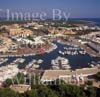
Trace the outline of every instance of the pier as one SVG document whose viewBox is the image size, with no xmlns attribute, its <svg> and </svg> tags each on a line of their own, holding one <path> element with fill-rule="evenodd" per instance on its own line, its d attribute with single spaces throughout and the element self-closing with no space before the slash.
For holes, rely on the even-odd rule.
<svg viewBox="0 0 100 97">
<path fill-rule="evenodd" d="M 93 57 L 100 57 L 100 54 L 98 53 L 94 50 L 85 44 L 81 44 L 80 41 L 79 43 L 77 39 L 73 39 L 75 40 L 72 40 L 72 43 L 79 46 L 79 47 L 85 51 L 86 51 L 86 53 Z"/>
<path fill-rule="evenodd" d="M 80 47 L 85 50 L 88 54 L 94 57 L 100 57 L 100 54 L 95 51 L 86 45 L 84 44 L 81 45 L 80 43 Z"/>
</svg>

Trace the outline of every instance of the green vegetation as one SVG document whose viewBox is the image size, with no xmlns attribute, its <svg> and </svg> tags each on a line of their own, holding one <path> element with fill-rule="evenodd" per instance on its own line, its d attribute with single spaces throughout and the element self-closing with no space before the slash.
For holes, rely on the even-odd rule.
<svg viewBox="0 0 100 97">
<path fill-rule="evenodd" d="M 91 86 L 93 85 L 93 81 L 86 81 L 85 84 Z"/>
<path fill-rule="evenodd" d="M 22 96 L 18 93 L 16 93 L 13 91 L 7 88 L 5 89 L 0 89 L 0 97 L 25 97 L 23 96 Z"/>
<path fill-rule="evenodd" d="M 77 20 L 71 20 L 69 19 L 68 21 L 62 20 L 56 20 L 54 21 L 50 20 L 46 21 L 50 26 L 57 27 L 78 27 L 80 25 L 85 25 L 90 24 L 95 22 L 90 21 L 80 20 L 75 19 Z M 52 25 L 52 23 L 53 23 L 53 24 Z"/>
<path fill-rule="evenodd" d="M 19 24 L 23 24 L 28 22 L 30 21 L 24 21 L 18 20 L 20 21 L 13 20 L 15 21 L 11 20 L 7 21 L 8 20 L 0 20 L 0 25 L 7 25 L 16 23 Z"/>
<path fill-rule="evenodd" d="M 96 30 L 87 29 L 89 30 L 78 31 L 77 35 L 81 35 L 90 34 L 88 33 L 99 31 L 99 30 L 94 29 Z"/>
<path fill-rule="evenodd" d="M 18 73 L 16 77 L 13 79 L 6 79 L 5 83 L 5 87 L 8 87 L 13 84 L 23 84 L 24 82 L 24 74 L 22 73 Z"/>
<path fill-rule="evenodd" d="M 28 38 L 28 39 L 32 41 L 34 41 L 33 37 L 30 35 L 26 37 Z"/>
<path fill-rule="evenodd" d="M 6 79 L 5 84 L 6 82 L 5 86 L 8 87 L 11 85 L 12 85 L 12 79 Z"/>
<path fill-rule="evenodd" d="M 14 84 L 23 84 L 24 82 L 24 74 L 22 73 L 18 73 L 17 76 L 12 80 L 14 80 Z"/>
<path fill-rule="evenodd" d="M 6 28 L 2 28 L 1 30 L 0 28 L 0 34 L 3 33 L 9 34 L 7 33 L 9 32 Z"/>
<path fill-rule="evenodd" d="M 90 86 L 89 85 L 86 89 L 85 87 L 87 86 L 83 85 L 80 86 L 67 84 L 65 82 L 61 80 L 57 80 L 56 82 L 56 86 L 55 84 L 49 85 L 45 85 L 36 83 L 39 85 L 35 85 L 34 83 L 34 79 L 32 75 L 32 80 L 31 87 L 32 89 L 28 91 L 24 92 L 26 93 L 20 93 L 22 94 L 13 91 L 7 88 L 3 89 L 0 89 L 0 97 L 100 97 L 100 92 L 99 94 L 100 88 L 96 89 L 94 87 Z M 17 75 L 18 77 L 23 79 L 22 76 L 24 74 L 20 74 L 20 73 Z M 38 80 L 38 76 L 39 75 L 35 76 L 36 82 L 38 82 L 39 78 Z M 9 83 L 10 80 L 6 81 Z"/>
<path fill-rule="evenodd" d="M 98 72 L 95 76 L 96 79 L 100 81 L 100 72 Z"/>
<path fill-rule="evenodd" d="M 24 93 L 20 94 L 9 89 L 0 89 L 0 97 L 100 97 L 99 91 L 100 91 L 99 89 L 95 89 L 92 87 L 88 87 L 86 91 L 85 89 L 78 86 L 66 84 L 61 84 L 63 85 L 54 85 L 50 86 L 40 85 L 36 85 L 38 86 L 31 89 L 31 90 Z"/>
</svg>

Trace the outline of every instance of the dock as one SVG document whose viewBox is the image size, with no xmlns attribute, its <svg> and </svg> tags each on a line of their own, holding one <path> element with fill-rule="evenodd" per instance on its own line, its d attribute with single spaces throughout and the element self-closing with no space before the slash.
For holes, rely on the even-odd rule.
<svg viewBox="0 0 100 97">
<path fill-rule="evenodd" d="M 71 41 L 76 45 L 77 45 L 82 49 L 85 51 L 86 51 L 86 53 L 93 57 L 100 57 L 100 53 L 98 53 L 94 50 L 86 45 L 87 44 L 81 44 L 80 41 L 79 43 L 77 39 L 75 39 Z"/>
</svg>

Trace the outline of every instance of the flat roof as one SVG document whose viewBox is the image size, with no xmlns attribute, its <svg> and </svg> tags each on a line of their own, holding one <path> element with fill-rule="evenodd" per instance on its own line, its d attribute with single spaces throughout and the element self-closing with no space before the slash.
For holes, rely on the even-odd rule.
<svg viewBox="0 0 100 97">
<path fill-rule="evenodd" d="M 68 70 L 45 70 L 45 71 L 41 79 L 41 81 L 46 80 L 55 80 L 60 77 L 62 76 L 66 76 L 64 77 L 75 75 L 75 74 L 80 75 L 82 74 L 83 76 L 87 76 L 95 74 L 98 72 L 100 72 L 100 69 L 98 68 L 84 68 L 82 69 L 78 69 L 74 71 Z"/>
</svg>

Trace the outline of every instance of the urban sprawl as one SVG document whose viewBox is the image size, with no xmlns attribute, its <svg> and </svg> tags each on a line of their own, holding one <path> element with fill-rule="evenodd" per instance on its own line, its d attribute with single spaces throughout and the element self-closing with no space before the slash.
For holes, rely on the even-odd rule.
<svg viewBox="0 0 100 97">
<path fill-rule="evenodd" d="M 74 84 L 78 85 L 83 84 L 87 81 L 93 81 L 93 85 L 97 87 L 100 87 L 100 82 L 95 80 L 93 76 L 99 72 L 100 72 L 100 31 L 100 27 L 95 25 L 93 26 L 87 25 L 94 22 L 81 21 L 77 23 L 78 22 L 69 23 L 62 21 L 52 21 L 49 20 L 45 21 L 38 21 L 18 22 L 0 23 L 0 87 L 2 87 L 5 85 L 5 81 L 8 79 L 13 79 L 19 73 L 23 73 L 26 79 L 26 75 L 32 74 L 30 75 L 39 74 L 40 76 L 40 82 L 44 84 L 47 83 L 52 82 L 58 79 L 62 79 L 63 80 L 67 83 Z M 90 58 L 95 58 L 99 59 L 99 61 L 95 62 L 91 60 L 87 67 L 83 67 L 79 66 L 81 68 L 75 68 L 73 69 L 70 64 L 70 62 L 67 56 L 84 56 L 86 55 L 92 57 Z M 27 89 L 31 86 L 27 84 L 20 85 L 16 85 L 14 84 L 9 87 L 15 91 L 23 92 L 26 90 L 20 91 L 19 91 L 21 87 L 24 87 L 24 89 Z M 52 54 L 52 56 L 50 56 L 50 60 L 48 57 L 46 62 L 43 62 L 46 60 L 40 59 L 39 60 L 40 56 L 49 55 L 47 54 Z M 32 58 L 30 62 L 25 63 L 26 59 L 30 58 L 30 55 Z M 41 65 L 45 63 L 48 68 L 48 66 L 51 68 L 46 69 Z M 57 57 L 53 59 L 52 59 L 55 53 L 52 52 L 58 51 L 57 52 Z M 63 50 L 59 48 L 63 45 Z M 48 63 L 48 60 L 52 61 L 50 62 L 52 63 Z M 37 58 L 36 59 L 33 57 L 37 56 Z M 80 58 L 79 61 L 81 61 Z M 10 60 L 13 59 L 12 61 Z M 84 65 L 86 64 L 81 64 Z"/>
</svg>

